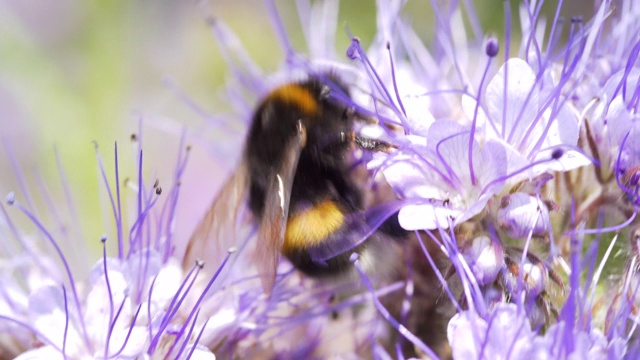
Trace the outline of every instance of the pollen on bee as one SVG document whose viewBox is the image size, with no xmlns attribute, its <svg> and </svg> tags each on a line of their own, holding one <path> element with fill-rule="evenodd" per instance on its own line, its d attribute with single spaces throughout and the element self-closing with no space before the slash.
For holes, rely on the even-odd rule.
<svg viewBox="0 0 640 360">
<path fill-rule="evenodd" d="M 344 222 L 344 215 L 335 202 L 327 200 L 309 209 L 294 215 L 288 220 L 283 251 L 285 254 L 292 250 L 301 249 L 317 245 L 319 244 L 342 226 Z"/>
<path fill-rule="evenodd" d="M 269 94 L 266 101 L 275 101 L 284 102 L 285 104 L 298 107 L 301 112 L 308 116 L 313 116 L 317 114 L 318 106 L 317 100 L 309 90 L 296 84 L 289 84 L 278 88 Z"/>
</svg>

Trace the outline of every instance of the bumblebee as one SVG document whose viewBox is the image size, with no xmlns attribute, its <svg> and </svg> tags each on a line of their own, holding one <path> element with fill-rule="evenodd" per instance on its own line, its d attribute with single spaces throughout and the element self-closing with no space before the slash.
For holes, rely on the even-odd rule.
<svg viewBox="0 0 640 360">
<path fill-rule="evenodd" d="M 367 210 L 370 205 L 372 186 L 357 175 L 363 171 L 353 164 L 354 150 L 391 152 L 395 147 L 386 142 L 361 136 L 354 131 L 355 123 L 368 121 L 364 116 L 360 116 L 347 104 L 339 101 L 333 92 L 349 97 L 345 86 L 333 76 L 312 76 L 305 81 L 286 84 L 275 89 L 257 106 L 248 132 L 240 165 L 224 186 L 190 240 L 184 262 L 185 267 L 191 266 L 194 259 L 208 259 L 225 252 L 226 245 L 233 245 L 238 210 L 245 203 L 259 229 L 256 249 L 257 263 L 265 289 L 269 291 L 273 285 L 280 254 L 286 256 L 297 269 L 308 275 L 319 277 L 333 276 L 347 272 L 353 267 L 349 259 L 353 252 L 361 253 L 371 249 L 371 241 L 394 241 L 403 237 L 404 233 L 397 221 L 397 212 L 387 211 L 383 216 Z"/>
</svg>

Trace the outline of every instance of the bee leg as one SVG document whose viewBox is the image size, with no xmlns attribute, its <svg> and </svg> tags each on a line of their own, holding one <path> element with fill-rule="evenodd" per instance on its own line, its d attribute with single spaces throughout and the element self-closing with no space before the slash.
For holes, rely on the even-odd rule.
<svg viewBox="0 0 640 360">
<path fill-rule="evenodd" d="M 353 134 L 353 140 L 356 146 L 362 149 L 377 152 L 384 152 L 389 153 L 398 148 L 397 146 L 380 140 L 368 138 Z"/>
<path fill-rule="evenodd" d="M 331 295 L 328 300 L 329 305 L 330 307 L 334 307 L 340 303 L 335 295 L 336 294 L 331 294 Z M 331 319 L 336 320 L 339 318 L 339 313 L 336 309 L 332 309 L 334 310 L 331 310 Z"/>
</svg>

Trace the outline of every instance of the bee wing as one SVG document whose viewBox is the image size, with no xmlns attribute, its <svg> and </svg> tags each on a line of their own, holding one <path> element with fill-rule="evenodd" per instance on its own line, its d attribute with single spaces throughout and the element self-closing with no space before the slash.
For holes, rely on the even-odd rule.
<svg viewBox="0 0 640 360">
<path fill-rule="evenodd" d="M 236 222 L 239 209 L 243 206 L 248 184 L 248 171 L 246 165 L 242 163 L 225 183 L 212 203 L 209 209 L 189 239 L 182 265 L 185 270 L 192 267 L 195 261 L 200 260 L 204 261 L 204 267 L 209 273 L 213 273 L 220 265 L 229 248 L 236 246 Z"/>
<path fill-rule="evenodd" d="M 264 211 L 258 232 L 258 245 L 256 250 L 257 264 L 263 288 L 267 294 L 270 294 L 273 287 L 280 253 L 283 246 L 287 222 L 291 191 L 300 154 L 306 143 L 306 129 L 299 120 L 297 134 L 285 147 L 285 154 L 282 164 L 268 181 Z"/>
<path fill-rule="evenodd" d="M 401 208 L 406 202 L 402 200 L 395 200 L 371 207 L 365 210 L 348 214 L 346 220 L 345 230 L 341 236 L 331 243 L 325 243 L 325 246 L 310 247 L 308 250 L 310 256 L 313 261 L 319 264 L 326 264 L 327 261 L 339 255 L 352 251 L 359 246 L 372 237 L 390 217 L 395 216 Z"/>
</svg>

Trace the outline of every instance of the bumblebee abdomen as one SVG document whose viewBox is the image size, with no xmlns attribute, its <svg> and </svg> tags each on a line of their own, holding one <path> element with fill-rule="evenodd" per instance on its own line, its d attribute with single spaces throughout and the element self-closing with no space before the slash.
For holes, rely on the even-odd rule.
<svg viewBox="0 0 640 360">
<path fill-rule="evenodd" d="M 347 271 L 353 266 L 349 260 L 352 252 L 361 252 L 364 245 L 357 246 L 350 251 L 344 252 L 323 261 L 317 262 L 313 259 L 312 253 L 327 253 L 353 242 L 362 235 L 362 224 L 358 224 L 359 216 L 353 213 L 344 212 L 349 207 L 341 202 L 327 198 L 307 207 L 298 203 L 289 215 L 286 229 L 284 245 L 282 252 L 293 264 L 297 269 L 308 275 L 315 276 L 335 276 Z"/>
<path fill-rule="evenodd" d="M 307 209 L 297 212 L 290 215 L 287 223 L 283 252 L 287 254 L 296 250 L 301 250 L 306 248 L 320 245 L 344 225 L 345 217 L 342 211 L 337 203 L 331 200 L 325 200 Z"/>
<path fill-rule="evenodd" d="M 324 277 L 329 278 L 343 275 L 353 269 L 353 265 L 349 258 L 353 252 L 343 253 L 325 261 L 325 263 L 321 264 L 314 261 L 308 251 L 303 249 L 296 249 L 285 255 L 289 259 L 296 269 L 309 276 L 316 277 Z M 359 254 L 362 249 L 355 249 Z"/>
</svg>

